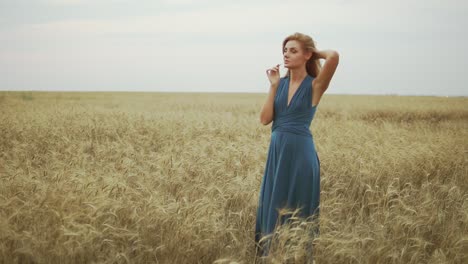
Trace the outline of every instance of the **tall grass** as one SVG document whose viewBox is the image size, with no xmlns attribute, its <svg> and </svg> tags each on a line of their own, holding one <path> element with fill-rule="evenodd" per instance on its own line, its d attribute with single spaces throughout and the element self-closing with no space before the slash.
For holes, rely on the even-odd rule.
<svg viewBox="0 0 468 264">
<path fill-rule="evenodd" d="M 266 97 L 262 94 L 78 93 L 34 93 L 29 95 L 10 92 L 0 95 L 0 259 L 1 263 L 252 263 L 256 261 L 254 239 L 255 214 L 272 126 L 260 125 L 259 111 Z M 311 128 L 321 163 L 320 235 L 311 241 L 307 231 L 312 225 L 300 218 L 276 230 L 272 254 L 263 261 L 270 263 L 308 263 L 312 254 L 316 263 L 466 263 L 468 259 L 468 140 L 468 98 L 325 95 L 321 101 Z"/>
</svg>

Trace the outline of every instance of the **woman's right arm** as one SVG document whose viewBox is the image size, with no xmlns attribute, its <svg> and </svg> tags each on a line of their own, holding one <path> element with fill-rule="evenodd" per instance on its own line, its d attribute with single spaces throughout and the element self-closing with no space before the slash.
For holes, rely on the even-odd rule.
<svg viewBox="0 0 468 264">
<path fill-rule="evenodd" d="M 260 116 L 260 121 L 263 125 L 267 125 L 273 120 L 274 114 L 274 100 L 279 84 L 280 83 L 275 83 L 277 84 L 271 84 L 267 100 L 266 101 L 262 108 Z"/>
<path fill-rule="evenodd" d="M 280 81 L 280 73 L 279 68 L 280 64 L 277 64 L 276 66 L 266 70 L 267 75 L 270 82 L 270 88 L 267 100 L 266 101 L 262 108 L 260 116 L 260 121 L 263 125 L 267 125 L 273 120 L 274 116 L 274 101 L 275 97 Z"/>
</svg>

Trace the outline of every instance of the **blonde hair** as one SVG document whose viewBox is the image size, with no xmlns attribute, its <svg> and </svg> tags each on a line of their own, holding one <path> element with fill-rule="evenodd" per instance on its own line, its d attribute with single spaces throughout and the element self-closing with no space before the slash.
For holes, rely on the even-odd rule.
<svg viewBox="0 0 468 264">
<path fill-rule="evenodd" d="M 293 40 L 294 40 L 298 41 L 301 45 L 303 51 L 308 51 L 312 52 L 316 50 L 315 42 L 310 36 L 297 32 L 293 34 L 286 37 L 283 42 L 282 47 L 282 51 L 284 51 L 284 49 L 288 41 Z M 322 66 L 318 57 L 317 57 L 315 52 L 314 52 L 310 59 L 306 62 L 306 70 L 309 75 L 313 77 L 317 77 L 317 76 L 320 71 L 322 67 Z M 288 68 L 286 75 L 283 77 L 289 77 L 290 73 L 289 69 Z"/>
</svg>

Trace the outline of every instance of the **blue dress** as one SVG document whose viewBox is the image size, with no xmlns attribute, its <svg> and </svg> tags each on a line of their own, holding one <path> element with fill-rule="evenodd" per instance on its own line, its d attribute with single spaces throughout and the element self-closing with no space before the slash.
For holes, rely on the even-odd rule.
<svg viewBox="0 0 468 264">
<path fill-rule="evenodd" d="M 318 217 L 319 213 L 320 187 L 320 162 L 316 150 L 310 127 L 318 105 L 312 106 L 312 84 L 313 76 L 307 75 L 293 96 L 288 107 L 287 103 L 289 86 L 289 77 L 281 78 L 274 101 L 274 114 L 270 144 L 264 173 L 261 185 L 257 210 L 255 238 L 257 254 L 264 256 L 268 255 L 270 241 L 264 242 L 260 245 L 259 241 L 263 236 L 273 233 L 279 213 L 278 208 L 302 208 L 298 216 L 305 217 Z M 278 224 L 285 223 L 288 217 L 283 215 Z"/>
</svg>

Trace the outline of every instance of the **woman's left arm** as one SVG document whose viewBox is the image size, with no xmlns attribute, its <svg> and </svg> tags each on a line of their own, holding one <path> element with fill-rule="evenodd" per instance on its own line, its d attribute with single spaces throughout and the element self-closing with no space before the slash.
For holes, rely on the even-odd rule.
<svg viewBox="0 0 468 264">
<path fill-rule="evenodd" d="M 328 87 L 338 65 L 339 61 L 339 55 L 337 51 L 331 50 L 324 50 L 320 51 L 318 50 L 313 53 L 312 57 L 319 59 L 325 59 L 325 62 L 317 77 L 316 77 L 314 81 L 315 86 L 319 88 L 323 94 Z"/>
</svg>

